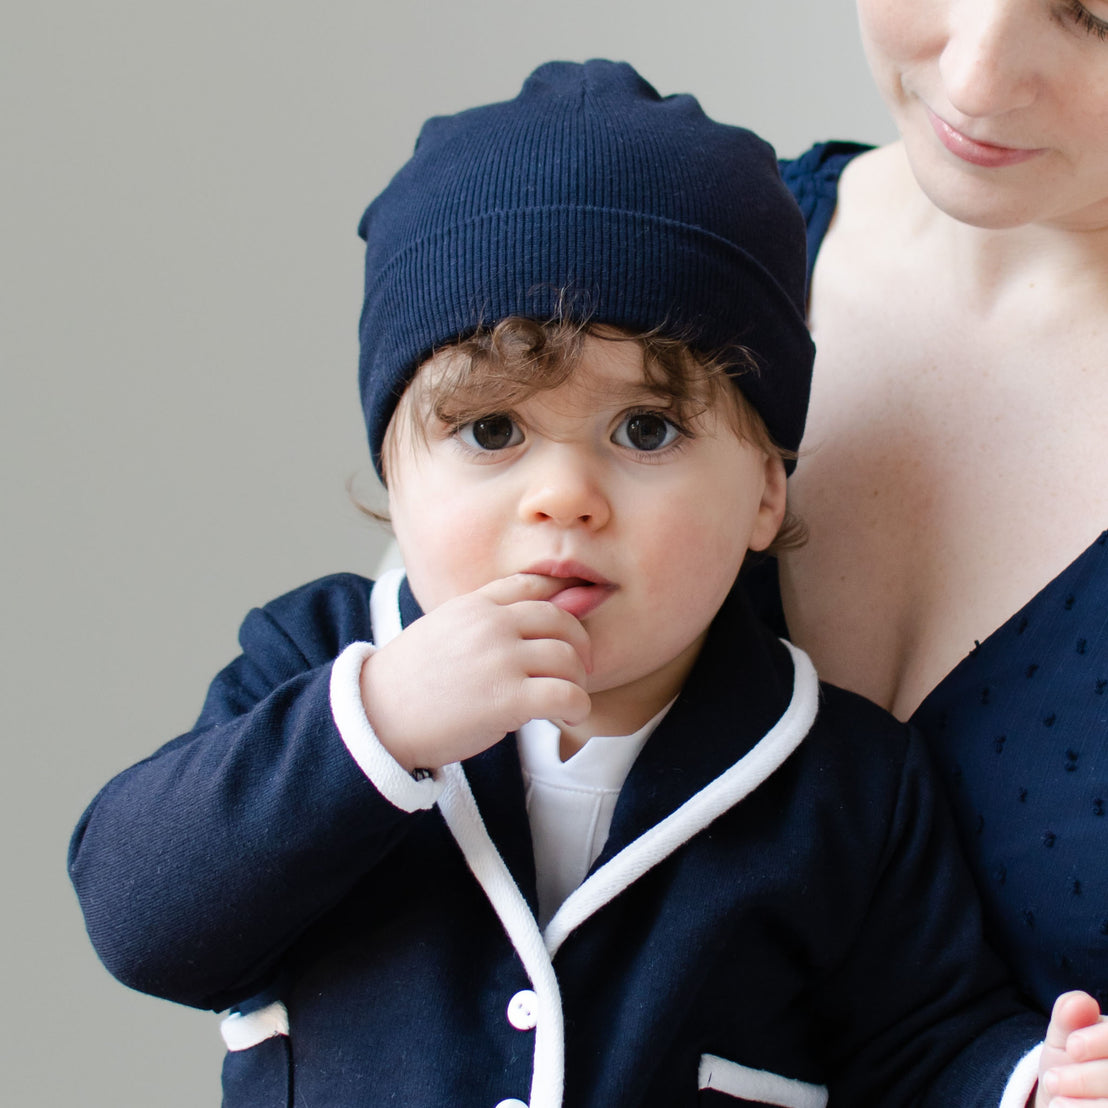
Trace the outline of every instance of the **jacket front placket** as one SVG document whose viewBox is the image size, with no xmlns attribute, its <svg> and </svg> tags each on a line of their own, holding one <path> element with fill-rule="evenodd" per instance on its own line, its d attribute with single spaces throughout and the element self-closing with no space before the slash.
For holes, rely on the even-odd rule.
<svg viewBox="0 0 1108 1108">
<path fill-rule="evenodd" d="M 523 801 L 522 777 L 515 744 L 510 738 L 475 759 L 442 768 L 444 788 L 437 805 L 525 968 L 535 995 L 535 1049 L 529 1108 L 556 1108 L 562 1104 L 565 1075 L 564 1015 L 554 959 L 566 939 L 629 886 L 749 794 L 790 756 L 811 728 L 817 709 L 819 683 L 805 654 L 788 646 L 783 668 L 792 670 L 792 683 L 775 694 L 783 676 L 764 648 L 749 687 L 760 691 L 753 697 L 736 693 L 733 671 L 726 696 L 701 700 L 695 687 L 719 677 L 711 670 L 737 661 L 733 653 L 714 644 L 714 659 L 690 683 L 691 697 L 679 698 L 633 768 L 619 802 L 607 845 L 585 881 L 568 897 L 542 932 L 537 922 L 533 856 Z M 764 680 L 757 680 L 757 670 L 765 670 Z"/>
</svg>

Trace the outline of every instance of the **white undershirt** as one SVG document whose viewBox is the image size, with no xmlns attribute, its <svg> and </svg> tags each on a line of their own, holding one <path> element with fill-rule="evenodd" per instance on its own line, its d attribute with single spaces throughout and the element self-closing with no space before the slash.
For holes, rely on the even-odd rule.
<svg viewBox="0 0 1108 1108">
<path fill-rule="evenodd" d="M 617 800 L 631 766 L 652 732 L 668 711 L 672 702 L 630 736 L 597 736 L 589 739 L 572 757 L 563 762 L 560 756 L 560 729 L 548 720 L 532 720 L 517 731 L 517 741 L 524 779 L 526 800 L 535 858 L 540 926 L 545 927 L 565 898 L 581 884 L 607 839 Z"/>
</svg>

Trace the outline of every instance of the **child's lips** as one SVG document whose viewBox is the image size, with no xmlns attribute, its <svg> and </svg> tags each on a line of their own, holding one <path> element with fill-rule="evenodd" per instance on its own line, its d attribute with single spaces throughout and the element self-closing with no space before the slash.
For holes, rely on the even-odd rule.
<svg viewBox="0 0 1108 1108">
<path fill-rule="evenodd" d="M 567 586 L 551 598 L 551 603 L 579 619 L 583 619 L 597 609 L 614 592 L 615 586 L 611 585 L 605 586 L 573 579 L 567 579 Z"/>
<path fill-rule="evenodd" d="M 562 587 L 547 599 L 553 604 L 578 619 L 582 619 L 594 611 L 609 598 L 618 586 L 587 566 L 577 563 L 558 562 L 554 563 L 546 562 L 529 567 L 525 572 L 554 579 L 562 583 Z"/>
</svg>

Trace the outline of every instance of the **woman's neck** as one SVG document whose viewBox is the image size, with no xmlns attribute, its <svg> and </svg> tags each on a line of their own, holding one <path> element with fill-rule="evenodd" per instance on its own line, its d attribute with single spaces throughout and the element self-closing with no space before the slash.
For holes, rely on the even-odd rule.
<svg viewBox="0 0 1108 1108">
<path fill-rule="evenodd" d="M 860 157 L 843 172 L 843 188 L 854 191 L 851 208 L 856 212 L 868 210 L 872 225 L 898 240 L 899 247 L 918 260 L 919 267 L 944 272 L 952 294 L 985 317 L 1008 305 L 1019 309 L 1030 295 L 1039 304 L 1056 296 L 1062 301 L 1088 294 L 1101 304 L 1108 302 L 1108 215 L 1103 225 L 1070 225 L 1061 219 L 1000 228 L 979 227 L 958 220 L 936 207 L 918 186 L 900 142 Z"/>
</svg>

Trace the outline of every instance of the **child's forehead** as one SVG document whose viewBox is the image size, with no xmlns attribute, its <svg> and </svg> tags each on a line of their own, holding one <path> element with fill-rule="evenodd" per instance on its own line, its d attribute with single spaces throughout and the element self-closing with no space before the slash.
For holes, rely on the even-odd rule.
<svg viewBox="0 0 1108 1108">
<path fill-rule="evenodd" d="M 570 384 L 578 388 L 595 390 L 605 394 L 666 395 L 656 370 L 652 371 L 646 348 L 641 340 L 607 329 L 597 333 L 587 333 L 573 350 L 542 362 L 538 359 L 501 357 L 489 352 L 476 357 L 462 346 L 449 346 L 438 351 L 417 369 L 416 377 L 433 390 L 499 391 L 508 383 L 515 386 L 533 383 L 539 386 Z M 690 364 L 681 375 L 689 381 L 707 376 Z"/>
</svg>

